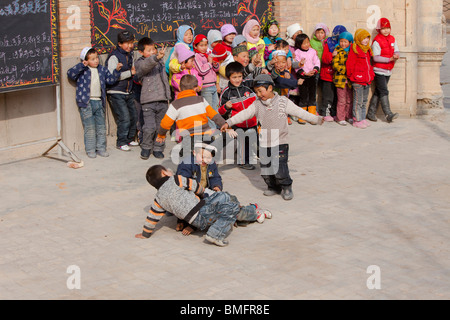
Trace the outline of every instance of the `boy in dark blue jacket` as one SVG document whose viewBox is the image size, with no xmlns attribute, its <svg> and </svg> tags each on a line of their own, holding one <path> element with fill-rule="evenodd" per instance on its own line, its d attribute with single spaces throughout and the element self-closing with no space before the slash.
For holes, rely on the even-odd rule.
<svg viewBox="0 0 450 320">
<path fill-rule="evenodd" d="M 103 157 L 109 156 L 106 150 L 106 133 L 105 116 L 106 94 L 106 84 L 111 85 L 115 83 L 120 75 L 119 71 L 123 65 L 118 63 L 115 69 L 110 73 L 107 68 L 99 64 L 98 54 L 94 48 L 84 48 L 81 53 L 80 58 L 83 61 L 68 70 L 67 74 L 69 79 L 76 81 L 77 85 L 76 94 L 76 101 L 79 108 L 82 123 L 84 130 L 84 140 L 86 152 L 89 158 L 95 158 L 97 154 Z"/>
<path fill-rule="evenodd" d="M 214 146 L 203 143 L 195 143 L 193 154 L 185 158 L 178 166 L 176 174 L 188 178 L 193 179 L 205 189 L 204 193 L 204 197 L 223 190 L 222 179 L 218 171 L 217 165 L 212 158 L 215 156 L 216 149 Z M 177 231 L 181 231 L 185 235 L 189 235 L 196 228 L 179 219 L 178 218 Z"/>
</svg>

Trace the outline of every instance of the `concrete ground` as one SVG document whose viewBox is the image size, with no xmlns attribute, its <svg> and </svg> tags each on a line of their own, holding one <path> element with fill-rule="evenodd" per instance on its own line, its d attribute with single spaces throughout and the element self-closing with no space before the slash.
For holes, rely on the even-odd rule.
<svg viewBox="0 0 450 320">
<path fill-rule="evenodd" d="M 290 166 L 295 196 L 289 203 L 278 197 L 263 197 L 264 183 L 257 170 L 250 172 L 241 170 L 232 165 L 220 165 L 225 190 L 237 195 L 242 203 L 255 202 L 273 211 L 273 220 L 234 229 L 229 237 L 230 246 L 221 248 L 206 243 L 202 231 L 186 237 L 175 231 L 175 218 L 164 217 L 155 234 L 148 240 L 135 239 L 134 235 L 140 232 L 155 191 L 145 180 L 145 171 L 153 164 L 161 163 L 174 168 L 170 160 L 160 161 L 152 157 L 146 161 L 140 160 L 138 147 L 127 153 L 109 147 L 111 157 L 91 159 L 80 153 L 85 163 L 84 169 L 69 169 L 63 161 L 42 157 L 0 164 L 0 299 L 235 299 L 242 300 L 271 299 L 450 299 L 450 293 L 450 111 L 446 108 L 440 117 L 418 119 L 400 118 L 390 125 L 381 120 L 364 130 L 327 123 L 322 126 L 290 126 Z M 445 76 L 450 64 L 448 56 L 442 69 Z M 444 84 L 448 104 L 450 92 Z"/>
</svg>

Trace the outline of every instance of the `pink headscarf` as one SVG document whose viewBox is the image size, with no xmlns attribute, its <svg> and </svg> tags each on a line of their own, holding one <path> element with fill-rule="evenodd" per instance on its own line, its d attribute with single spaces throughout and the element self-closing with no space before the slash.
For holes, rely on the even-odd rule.
<svg viewBox="0 0 450 320">
<path fill-rule="evenodd" d="M 254 26 L 259 26 L 261 29 L 259 22 L 256 20 L 252 19 L 248 21 L 244 27 L 242 34 L 244 35 L 248 42 L 255 44 L 260 40 L 260 38 L 259 36 L 255 38 L 255 37 L 250 36 L 250 32 Z"/>
</svg>

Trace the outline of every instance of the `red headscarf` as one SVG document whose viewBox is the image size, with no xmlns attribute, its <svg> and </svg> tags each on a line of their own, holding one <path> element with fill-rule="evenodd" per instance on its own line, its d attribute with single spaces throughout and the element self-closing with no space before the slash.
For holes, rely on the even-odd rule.
<svg viewBox="0 0 450 320">
<path fill-rule="evenodd" d="M 201 34 L 195 36 L 193 43 L 194 48 L 194 52 L 202 54 L 208 57 L 208 55 L 207 53 L 203 53 L 199 51 L 196 49 L 196 45 L 200 43 L 201 41 L 206 40 L 207 42 L 207 37 L 205 35 Z"/>
</svg>

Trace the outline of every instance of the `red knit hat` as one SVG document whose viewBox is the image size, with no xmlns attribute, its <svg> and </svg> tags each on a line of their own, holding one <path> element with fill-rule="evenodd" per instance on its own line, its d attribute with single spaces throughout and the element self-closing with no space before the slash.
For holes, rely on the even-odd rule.
<svg viewBox="0 0 450 320">
<path fill-rule="evenodd" d="M 377 25 L 376 30 L 379 31 L 382 29 L 387 28 L 391 28 L 391 26 L 390 21 L 386 18 L 382 18 L 378 21 Z"/>
<path fill-rule="evenodd" d="M 210 56 L 214 58 L 216 61 L 219 60 L 223 60 L 227 57 L 228 53 L 227 55 L 228 52 L 226 48 L 222 43 L 218 43 L 214 48 Z"/>
<path fill-rule="evenodd" d="M 194 39 L 193 44 L 195 46 L 201 42 L 201 41 L 206 40 L 207 40 L 207 37 L 206 36 L 202 34 L 197 34 L 199 35 L 196 35 Z"/>
</svg>

